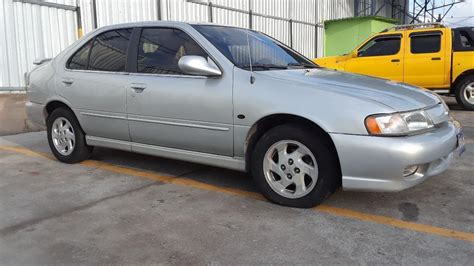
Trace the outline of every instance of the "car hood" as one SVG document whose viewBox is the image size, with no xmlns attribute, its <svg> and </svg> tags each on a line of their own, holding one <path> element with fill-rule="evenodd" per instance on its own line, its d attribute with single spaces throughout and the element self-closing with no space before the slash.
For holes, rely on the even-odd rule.
<svg viewBox="0 0 474 266">
<path fill-rule="evenodd" d="M 434 105 L 440 102 L 439 98 L 436 95 L 421 88 L 399 82 L 344 72 L 322 68 L 309 70 L 305 69 L 274 71 L 266 71 L 258 72 L 258 75 L 308 85 L 317 89 L 323 89 L 356 97 L 371 100 L 392 108 L 395 111 L 405 111 L 423 108 Z"/>
</svg>

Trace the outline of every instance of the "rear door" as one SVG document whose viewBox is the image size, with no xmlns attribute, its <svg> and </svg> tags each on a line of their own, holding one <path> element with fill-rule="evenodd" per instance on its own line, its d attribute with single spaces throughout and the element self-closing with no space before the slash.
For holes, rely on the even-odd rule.
<svg viewBox="0 0 474 266">
<path fill-rule="evenodd" d="M 178 68 L 178 60 L 185 55 L 195 55 L 204 57 L 213 62 L 208 53 L 187 33 L 183 29 L 164 27 L 148 27 L 142 29 L 131 56 L 135 60 L 131 65 L 130 82 L 127 87 L 128 101 L 128 116 L 131 138 L 133 142 L 132 149 L 151 148 L 142 144 L 229 156 L 233 156 L 233 114 L 232 91 L 232 73 L 224 73 L 219 77 L 211 77 L 187 75 Z"/>
<path fill-rule="evenodd" d="M 441 88 L 449 86 L 446 79 L 449 75 L 446 68 L 446 61 L 451 57 L 446 57 L 444 53 L 447 44 L 444 42 L 443 33 L 440 29 L 435 31 L 416 31 L 408 33 L 407 47 L 405 57 L 405 82 L 427 88 Z"/>
<path fill-rule="evenodd" d="M 404 56 L 403 49 L 402 34 L 389 34 L 385 35 L 379 35 L 374 37 L 368 41 L 358 49 L 356 57 L 348 60 L 345 67 L 345 70 L 350 72 L 373 76 L 384 78 L 392 80 L 403 81 L 403 54 Z"/>
<path fill-rule="evenodd" d="M 128 141 L 129 137 L 128 127 L 126 119 L 126 94 L 125 87 L 128 83 L 128 75 L 126 71 L 126 65 L 127 51 L 132 29 L 119 29 L 105 32 L 100 34 L 91 40 L 70 57 L 57 81 L 58 94 L 68 101 L 78 117 L 84 131 L 90 136 L 108 138 Z"/>
</svg>

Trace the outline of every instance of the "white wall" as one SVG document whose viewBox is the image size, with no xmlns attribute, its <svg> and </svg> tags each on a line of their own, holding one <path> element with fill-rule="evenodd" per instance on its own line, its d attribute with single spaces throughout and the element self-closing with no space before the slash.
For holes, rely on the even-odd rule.
<svg viewBox="0 0 474 266">
<path fill-rule="evenodd" d="M 44 58 L 53 57 L 78 38 L 76 12 L 54 8 L 16 2 L 12 0 L 0 0 L 0 89 L 24 87 L 23 74 L 35 67 L 32 63 L 35 58 Z M 97 23 L 99 27 L 112 24 L 135 21 L 158 20 L 158 10 L 161 10 L 161 19 L 166 20 L 193 21 L 208 21 L 208 7 L 201 5 L 190 3 L 185 0 L 96 0 L 97 16 Z M 321 23 L 326 20 L 354 16 L 354 0 L 252 0 L 252 11 L 257 13 L 313 23 Z M 311 58 L 315 56 L 317 49 L 319 57 L 323 52 L 323 42 L 324 28 L 294 23 L 293 28 L 293 47 L 303 54 Z M 253 16 L 253 28 L 264 32 L 287 44 L 290 42 L 288 21 Z M 249 19 L 247 14 L 214 8 L 212 19 L 216 23 L 245 27 L 249 27 Z M 50 2 L 71 5 L 79 5 L 81 12 L 81 19 L 84 33 L 93 30 L 92 0 L 46 0 Z M 212 3 L 244 10 L 249 10 L 249 0 L 213 0 Z M 315 43 L 315 37 L 317 31 L 317 47 Z"/>
<path fill-rule="evenodd" d="M 77 39 L 75 15 L 73 11 L 68 11 L 35 5 L 16 2 L 12 0 L 0 0 L 0 87 L 3 87 L 15 89 L 24 86 L 23 75 L 33 67 L 32 61 L 36 58 L 45 58 L 52 57 L 72 43 Z M 74 5 L 76 0 L 48 0 L 51 2 Z"/>
</svg>

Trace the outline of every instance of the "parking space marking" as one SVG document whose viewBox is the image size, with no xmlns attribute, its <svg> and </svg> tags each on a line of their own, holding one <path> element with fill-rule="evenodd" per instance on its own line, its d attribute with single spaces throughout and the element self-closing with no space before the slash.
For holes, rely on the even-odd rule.
<svg viewBox="0 0 474 266">
<path fill-rule="evenodd" d="M 351 219 L 379 224 L 385 225 L 397 228 L 450 238 L 470 242 L 474 242 L 474 233 L 459 231 L 423 224 L 405 221 L 398 219 L 384 216 L 365 213 L 337 207 L 330 206 L 323 204 L 313 208 L 313 210 Z M 92 167 L 117 173 L 140 177 L 177 185 L 186 186 L 211 191 L 260 200 L 265 201 L 264 197 L 258 193 L 204 183 L 184 177 L 166 176 L 147 171 L 91 160 L 87 160 L 78 164 L 86 166 Z M 33 157 L 39 157 L 53 160 L 57 160 L 50 154 L 41 152 L 37 152 L 26 148 L 15 146 L 0 146 L 0 150 L 14 152 Z"/>
<path fill-rule="evenodd" d="M 336 215 L 363 221 L 386 225 L 398 228 L 414 231 L 456 239 L 470 242 L 474 242 L 474 233 L 460 231 L 454 230 L 423 224 L 405 221 L 381 215 L 369 214 L 342 208 L 334 207 L 326 205 L 320 205 L 314 208 L 314 209 Z"/>
</svg>

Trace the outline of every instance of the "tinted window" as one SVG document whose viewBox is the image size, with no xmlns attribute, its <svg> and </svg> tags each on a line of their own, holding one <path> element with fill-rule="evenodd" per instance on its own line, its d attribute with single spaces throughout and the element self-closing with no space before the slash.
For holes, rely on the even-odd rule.
<svg viewBox="0 0 474 266">
<path fill-rule="evenodd" d="M 459 33 L 461 46 L 465 48 L 467 48 L 474 47 L 474 41 L 469 34 L 465 31 L 460 31 Z"/>
<path fill-rule="evenodd" d="M 398 53 L 400 49 L 400 44 L 401 42 L 400 37 L 383 37 L 379 38 L 376 38 L 370 41 L 358 50 L 358 57 L 377 56 L 381 56 L 394 55 Z"/>
<path fill-rule="evenodd" d="M 89 65 L 89 70 L 94 70 L 120 72 L 125 71 L 127 50 L 132 29 L 125 29 L 121 30 L 118 30 L 106 32 L 96 37 L 91 50 Z"/>
<path fill-rule="evenodd" d="M 83 70 L 87 69 L 87 65 L 90 48 L 90 45 L 92 41 L 90 41 L 86 44 L 75 53 L 69 60 L 67 64 L 67 69 Z"/>
<path fill-rule="evenodd" d="M 183 74 L 178 67 L 178 62 L 181 57 L 187 55 L 195 55 L 207 58 L 206 52 L 192 39 L 188 35 L 182 31 L 177 29 L 163 28 L 144 28 L 139 41 L 137 71 L 140 73 L 173 74 Z"/>
<path fill-rule="evenodd" d="M 192 26 L 197 30 L 208 40 L 225 56 L 239 68 L 249 69 L 251 61 L 254 70 L 258 71 L 274 69 L 283 69 L 297 67 L 304 67 L 313 68 L 318 66 L 279 42 L 262 33 L 246 29 L 220 26 L 198 25 Z"/>
<path fill-rule="evenodd" d="M 441 41 L 441 35 L 422 35 L 418 36 L 412 36 L 411 39 L 411 53 L 415 54 L 424 53 L 435 53 L 440 51 Z"/>
</svg>

